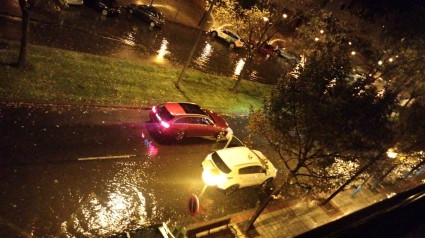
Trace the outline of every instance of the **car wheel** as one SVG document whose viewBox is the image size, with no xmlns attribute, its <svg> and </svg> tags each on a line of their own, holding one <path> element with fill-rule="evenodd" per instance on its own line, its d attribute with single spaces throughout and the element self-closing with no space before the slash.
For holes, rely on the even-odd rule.
<svg viewBox="0 0 425 238">
<path fill-rule="evenodd" d="M 211 36 L 214 37 L 218 36 L 217 35 L 217 33 L 218 32 L 215 31 L 211 32 Z"/>
<path fill-rule="evenodd" d="M 266 180 L 262 183 L 260 189 L 261 187 L 261 191 L 267 192 L 271 190 L 273 183 L 272 185 L 273 180 L 274 179 L 270 178 Z"/>
<path fill-rule="evenodd" d="M 183 131 L 178 132 L 175 136 L 175 138 L 177 141 L 181 141 L 185 136 L 185 132 Z"/>
<path fill-rule="evenodd" d="M 276 50 L 275 52 L 277 55 L 281 56 L 281 51 L 280 50 Z"/>
<path fill-rule="evenodd" d="M 234 49 L 235 48 L 235 44 L 232 42 L 231 44 L 230 42 L 229 48 Z"/>
<path fill-rule="evenodd" d="M 108 13 L 106 9 L 103 9 L 101 13 L 103 16 L 106 16 Z"/>
<path fill-rule="evenodd" d="M 224 191 L 225 193 L 225 195 L 229 195 L 233 193 L 237 190 L 238 190 L 239 186 L 240 185 L 233 185 L 231 186 Z"/>
<path fill-rule="evenodd" d="M 226 132 L 224 131 L 220 131 L 222 132 L 219 132 L 216 136 L 217 141 L 219 141 L 225 137 L 226 136 Z"/>
<path fill-rule="evenodd" d="M 129 11 L 130 14 L 133 14 L 134 10 L 130 8 Z"/>
</svg>

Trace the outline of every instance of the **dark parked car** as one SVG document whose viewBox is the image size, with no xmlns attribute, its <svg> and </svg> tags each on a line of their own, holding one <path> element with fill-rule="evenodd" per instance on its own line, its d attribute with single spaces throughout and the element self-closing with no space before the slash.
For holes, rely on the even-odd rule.
<svg viewBox="0 0 425 238">
<path fill-rule="evenodd" d="M 85 0 L 84 3 L 84 4 L 97 10 L 100 11 L 102 15 L 107 16 L 118 16 L 121 12 L 121 8 L 115 0 Z"/>
<path fill-rule="evenodd" d="M 185 137 L 213 137 L 220 140 L 233 134 L 233 132 L 224 119 L 212 111 L 203 109 L 198 104 L 190 103 L 168 102 L 157 106 L 153 106 L 150 115 L 151 119 L 159 133 L 168 137 L 172 137 L 177 140 L 181 140 Z"/>
<path fill-rule="evenodd" d="M 152 27 L 158 26 L 158 27 L 162 26 L 165 22 L 165 20 L 162 13 L 156 8 L 150 5 L 141 5 L 131 4 L 127 6 L 127 9 L 129 13 L 135 15 L 148 23 Z"/>
</svg>

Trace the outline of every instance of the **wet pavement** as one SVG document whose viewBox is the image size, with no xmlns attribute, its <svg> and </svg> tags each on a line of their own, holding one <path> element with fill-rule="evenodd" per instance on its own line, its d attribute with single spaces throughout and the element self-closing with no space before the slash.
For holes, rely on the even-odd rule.
<svg viewBox="0 0 425 238">
<path fill-rule="evenodd" d="M 100 107 L 68 105 L 42 105 L 19 103 L 1 103 L 0 108 L 0 126 L 2 133 L 0 137 L 0 192 L 0 237 L 15 237 L 27 234 L 36 237 L 93 237 L 106 236 L 124 230 L 165 222 L 169 224 L 180 223 L 188 217 L 186 206 L 190 193 L 199 195 L 201 205 L 199 214 L 187 220 L 188 224 L 199 222 L 254 208 L 260 197 L 257 187 L 242 189 L 228 196 L 211 187 L 206 188 L 201 178 L 201 163 L 207 154 L 224 146 L 224 142 L 218 144 L 213 140 L 198 138 L 188 138 L 180 143 L 174 143 L 161 140 L 152 132 L 147 108 Z M 247 134 L 244 128 L 247 119 L 243 117 L 225 116 L 234 130 L 241 139 L 245 139 Z M 265 146 L 257 144 L 258 148 L 268 156 Z"/>
<path fill-rule="evenodd" d="M 32 15 L 36 18 L 32 21 L 30 35 L 30 43 L 86 53 L 95 54 L 129 60 L 142 62 L 146 61 L 160 64 L 183 65 L 186 60 L 198 34 L 198 29 L 170 21 L 168 21 L 162 29 L 152 29 L 146 23 L 124 11 L 119 17 L 104 17 L 94 10 L 86 6 L 73 6 L 51 16 L 51 19 L 47 19 L 36 12 Z M 213 73 L 235 78 L 239 75 L 241 66 L 246 60 L 246 52 L 242 49 L 229 49 L 226 44 L 211 37 L 205 33 L 195 51 L 190 67 L 209 73 Z M 246 79 L 270 84 L 275 83 L 280 74 L 291 68 L 290 64 L 283 59 L 278 57 L 267 59 L 257 54 Z M 4 12 L 16 17 L 0 17 L 0 28 L 5 30 L 0 31 L 0 38 L 14 40 L 20 40 L 20 14 L 15 8 L 12 12 Z M 161 5 L 159 1 L 155 4 Z M 171 14 L 171 10 L 166 11 Z"/>
</svg>

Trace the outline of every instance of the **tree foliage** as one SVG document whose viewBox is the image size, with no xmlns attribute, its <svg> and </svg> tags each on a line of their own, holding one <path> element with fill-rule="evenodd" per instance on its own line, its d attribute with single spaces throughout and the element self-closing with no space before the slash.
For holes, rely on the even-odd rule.
<svg viewBox="0 0 425 238">
<path fill-rule="evenodd" d="M 378 98 L 376 87 L 365 84 L 364 80 L 358 80 L 350 79 L 351 66 L 348 59 L 340 56 L 345 55 L 345 48 L 338 48 L 333 44 L 328 48 L 323 48 L 321 52 L 314 52 L 308 57 L 305 65 L 294 72 L 280 79 L 270 97 L 266 100 L 264 109 L 255 111 L 251 114 L 249 128 L 254 131 L 263 134 L 276 149 L 289 172 L 289 179 L 301 187 L 312 189 L 320 192 L 339 185 L 337 181 L 342 176 L 347 176 L 343 170 L 338 172 L 332 165 L 338 161 L 356 161 L 364 164 L 369 157 L 365 156 L 380 148 L 390 141 L 391 137 L 388 126 L 391 105 L 394 101 L 394 96 L 388 93 Z"/>
</svg>

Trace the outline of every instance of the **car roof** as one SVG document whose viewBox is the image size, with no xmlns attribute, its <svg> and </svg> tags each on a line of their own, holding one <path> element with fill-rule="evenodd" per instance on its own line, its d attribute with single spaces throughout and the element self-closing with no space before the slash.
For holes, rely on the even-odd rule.
<svg viewBox="0 0 425 238">
<path fill-rule="evenodd" d="M 237 147 L 232 147 L 219 150 L 216 151 L 216 152 L 226 164 L 229 168 L 232 168 L 241 165 L 255 165 L 262 166 L 262 164 L 258 158 L 258 157 L 253 151 L 248 148 L 244 146 L 239 146 Z"/>
<path fill-rule="evenodd" d="M 171 102 L 167 102 L 169 103 L 164 103 L 164 105 L 169 112 L 173 115 L 196 114 L 205 115 L 206 115 L 205 111 L 198 105 L 193 103 L 185 103 Z"/>
</svg>

